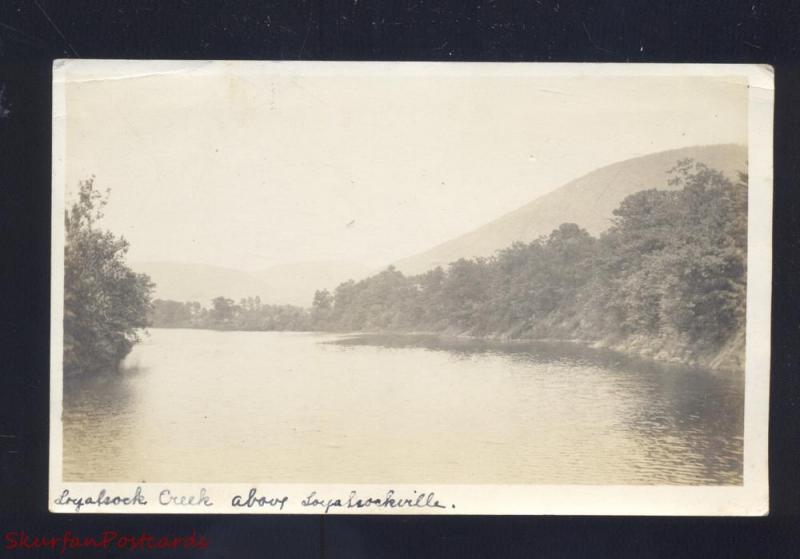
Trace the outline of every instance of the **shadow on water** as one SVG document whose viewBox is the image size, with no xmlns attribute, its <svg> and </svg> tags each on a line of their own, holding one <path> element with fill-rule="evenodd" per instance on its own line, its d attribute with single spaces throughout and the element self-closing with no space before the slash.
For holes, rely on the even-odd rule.
<svg viewBox="0 0 800 559">
<path fill-rule="evenodd" d="M 693 476 L 707 484 L 741 485 L 743 473 L 744 371 L 719 371 L 679 364 L 659 362 L 622 354 L 612 350 L 593 348 L 570 342 L 546 341 L 518 341 L 506 342 L 465 338 L 451 338 L 428 335 L 359 334 L 328 342 L 340 346 L 371 346 L 394 349 L 404 348 L 446 352 L 458 359 L 472 359 L 480 355 L 502 357 L 514 363 L 526 363 L 553 366 L 577 376 L 583 374 L 604 375 L 630 406 L 627 412 L 620 415 L 626 430 L 637 435 L 644 453 L 663 466 L 652 481 L 670 485 L 689 467 Z"/>
<path fill-rule="evenodd" d="M 584 344 L 566 341 L 545 340 L 503 341 L 472 338 L 446 337 L 433 334 L 353 334 L 339 339 L 326 341 L 321 343 L 343 346 L 372 346 L 388 348 L 420 348 L 435 351 L 443 351 L 455 356 L 468 357 L 481 354 L 496 355 L 527 362 L 546 364 L 554 363 L 569 366 L 582 366 L 599 367 L 631 372 L 656 374 L 673 372 L 690 373 L 730 378 L 744 377 L 742 371 L 718 371 L 681 364 L 655 361 L 624 354 L 610 349 L 590 347 Z"/>
<path fill-rule="evenodd" d="M 63 432 L 63 463 L 64 481 L 93 481 L 93 472 L 106 471 L 123 480 L 123 475 L 114 468 L 109 468 L 109 463 L 117 463 L 110 458 L 122 456 L 130 436 L 130 420 L 137 412 L 136 392 L 132 383 L 147 370 L 136 366 L 128 367 L 123 366 L 120 370 L 70 376 L 64 379 L 62 420 Z"/>
<path fill-rule="evenodd" d="M 743 473 L 744 388 L 743 375 L 727 371 L 723 372 L 673 368 L 666 373 L 659 374 L 642 370 L 636 386 L 642 396 L 638 407 L 634 409 L 626 421 L 631 430 L 640 433 L 643 440 L 649 441 L 646 451 L 654 459 L 665 465 L 664 471 L 668 479 L 670 465 L 675 470 L 684 470 L 692 464 L 694 477 L 710 484 L 741 485 Z"/>
<path fill-rule="evenodd" d="M 147 368 L 137 365 L 123 366 L 118 370 L 111 370 L 88 374 L 78 374 L 70 376 L 65 376 L 63 384 L 63 405 L 65 413 L 71 411 L 84 410 L 90 407 L 105 409 L 112 407 L 117 412 L 121 412 L 132 404 L 133 392 L 130 382 L 147 372 Z"/>
</svg>

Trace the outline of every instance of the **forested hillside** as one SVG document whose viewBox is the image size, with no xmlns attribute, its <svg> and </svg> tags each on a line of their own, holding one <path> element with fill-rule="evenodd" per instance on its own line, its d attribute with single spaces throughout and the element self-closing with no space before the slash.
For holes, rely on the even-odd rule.
<svg viewBox="0 0 800 559">
<path fill-rule="evenodd" d="M 396 268 L 407 274 L 419 274 L 462 258 L 488 257 L 515 242 L 531 242 L 549 233 L 563 223 L 576 223 L 596 237 L 611 226 L 614 211 L 628 195 L 655 187 L 664 190 L 673 190 L 680 187 L 667 182 L 670 171 L 678 160 L 691 159 L 719 171 L 729 180 L 736 180 L 738 172 L 746 169 L 747 147 L 739 145 L 723 144 L 719 145 L 694 146 L 655 153 L 614 163 L 593 171 L 533 200 L 527 204 L 476 229 L 423 252 L 396 262 Z"/>
<path fill-rule="evenodd" d="M 745 304 L 747 185 L 745 174 L 735 181 L 704 165 L 685 159 L 674 169 L 669 190 L 647 190 L 628 196 L 615 211 L 611 228 L 596 238 L 574 223 L 566 223 L 534 242 L 514 244 L 487 258 L 462 259 L 419 275 L 407 276 L 393 267 L 363 280 L 341 283 L 333 292 L 317 291 L 310 312 L 294 307 L 276 307 L 219 299 L 210 311 L 194 305 L 181 320 L 169 324 L 165 317 L 172 302 L 156 301 L 154 325 L 182 325 L 250 329 L 310 329 L 346 332 L 359 331 L 426 332 L 511 339 L 542 338 L 583 341 L 657 358 L 735 369 L 743 365 Z"/>
</svg>

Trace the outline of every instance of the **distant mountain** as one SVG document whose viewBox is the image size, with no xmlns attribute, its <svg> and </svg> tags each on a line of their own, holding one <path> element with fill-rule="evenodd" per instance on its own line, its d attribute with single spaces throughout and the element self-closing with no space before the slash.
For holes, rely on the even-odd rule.
<svg viewBox="0 0 800 559">
<path fill-rule="evenodd" d="M 439 245 L 425 252 L 396 262 L 395 267 L 407 274 L 418 274 L 463 258 L 487 256 L 518 241 L 529 242 L 549 233 L 564 222 L 576 223 L 595 235 L 608 228 L 613 211 L 626 196 L 642 190 L 656 188 L 665 190 L 674 188 L 667 184 L 668 172 L 681 159 L 692 158 L 722 172 L 736 180 L 738 171 L 747 171 L 747 148 L 739 145 L 725 145 L 697 146 L 666 151 L 627 160 L 603 167 L 571 182 L 473 231 Z"/>
<path fill-rule="evenodd" d="M 201 264 L 170 262 L 153 262 L 131 263 L 131 267 L 138 272 L 148 274 L 156 284 L 155 297 L 180 301 L 199 301 L 206 306 L 213 297 L 226 296 L 238 302 L 243 297 L 259 296 L 263 303 L 278 304 L 290 304 L 307 307 L 311 305 L 315 290 L 326 288 L 332 290 L 340 283 L 351 279 L 360 279 L 372 272 L 371 268 L 348 262 L 329 261 L 325 262 L 303 262 L 280 265 L 254 272 Z"/>
</svg>

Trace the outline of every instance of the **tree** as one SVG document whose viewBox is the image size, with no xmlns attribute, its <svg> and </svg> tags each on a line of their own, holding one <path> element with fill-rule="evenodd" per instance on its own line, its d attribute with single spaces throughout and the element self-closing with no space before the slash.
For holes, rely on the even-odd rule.
<svg viewBox="0 0 800 559">
<path fill-rule="evenodd" d="M 476 327 L 483 330 L 487 317 L 483 310 L 488 299 L 488 293 L 490 278 L 490 269 L 485 258 L 479 258 L 472 260 L 463 258 L 450 264 L 442 291 L 443 310 L 449 322 L 462 328 Z"/>
<path fill-rule="evenodd" d="M 224 326 L 230 324 L 234 318 L 239 307 L 235 305 L 233 300 L 222 296 L 213 299 L 212 302 L 213 307 L 210 312 L 210 319 L 219 326 Z"/>
<path fill-rule="evenodd" d="M 127 241 L 97 227 L 108 198 L 108 189 L 104 195 L 95 189 L 93 177 L 80 183 L 78 199 L 65 214 L 64 293 L 64 373 L 85 373 L 114 370 L 140 339 L 139 331 L 147 326 L 150 311 L 153 284 L 147 275 L 134 273 L 126 264 L 125 259 L 129 246 Z"/>
<path fill-rule="evenodd" d="M 333 304 L 333 297 L 327 289 L 315 291 L 314 300 L 313 298 L 312 308 L 322 311 L 327 311 L 331 309 Z"/>
<path fill-rule="evenodd" d="M 318 327 L 326 325 L 330 317 L 332 311 L 334 298 L 332 294 L 326 289 L 315 291 L 312 305 L 311 318 L 314 324 Z"/>
</svg>

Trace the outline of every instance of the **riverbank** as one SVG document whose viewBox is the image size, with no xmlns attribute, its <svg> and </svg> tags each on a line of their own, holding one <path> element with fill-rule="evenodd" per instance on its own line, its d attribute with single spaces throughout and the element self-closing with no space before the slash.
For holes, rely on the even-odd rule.
<svg viewBox="0 0 800 559">
<path fill-rule="evenodd" d="M 158 328 L 175 329 L 179 328 L 233 332 L 240 331 L 252 331 L 315 332 L 356 336 L 361 335 L 427 336 L 443 339 L 485 341 L 505 343 L 535 343 L 539 342 L 568 343 L 594 349 L 610 350 L 631 357 L 665 363 L 678 364 L 715 370 L 743 371 L 745 364 L 745 338 L 743 330 L 719 348 L 701 351 L 677 340 L 649 337 L 641 334 L 624 338 L 590 339 L 572 336 L 542 336 L 522 335 L 518 332 L 512 331 L 497 333 L 475 334 L 471 332 L 450 328 L 438 331 L 422 330 L 418 331 L 386 330 L 354 331 L 330 330 L 241 330 L 229 327 L 219 328 L 205 328 L 197 326 L 158 326 Z"/>
<path fill-rule="evenodd" d="M 612 351 L 630 357 L 663 363 L 677 364 L 721 371 L 743 371 L 745 364 L 744 358 L 745 348 L 744 332 L 740 333 L 719 349 L 702 352 L 673 341 L 650 338 L 641 335 L 633 336 L 623 339 L 612 339 L 596 340 L 572 337 L 515 336 L 508 333 L 493 333 L 480 335 L 449 329 L 441 331 L 399 331 L 335 332 L 341 334 L 358 335 L 428 336 L 446 340 L 469 340 L 516 344 L 531 343 L 565 343 L 593 349 Z"/>
</svg>

